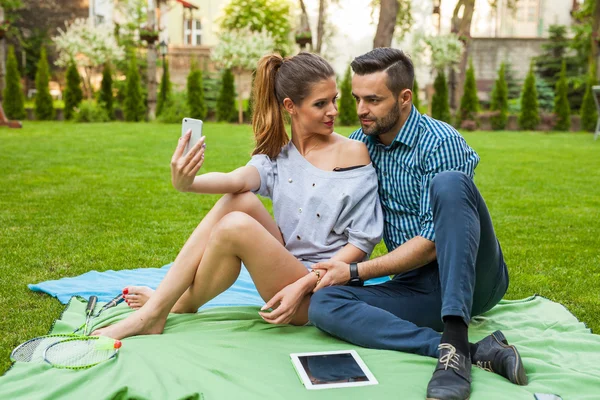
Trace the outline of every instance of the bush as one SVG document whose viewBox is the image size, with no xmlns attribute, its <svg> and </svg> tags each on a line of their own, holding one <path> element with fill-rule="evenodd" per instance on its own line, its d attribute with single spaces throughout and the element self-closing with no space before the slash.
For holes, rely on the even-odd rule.
<svg viewBox="0 0 600 400">
<path fill-rule="evenodd" d="M 112 79 L 112 73 L 110 63 L 106 62 L 104 65 L 103 70 L 101 87 L 99 95 L 99 100 L 100 106 L 104 108 L 107 114 L 111 120 L 114 119 L 113 100 L 113 93 L 112 88 L 113 84 Z"/>
<path fill-rule="evenodd" d="M 37 67 L 35 82 L 36 89 L 35 104 L 35 108 L 34 112 L 37 120 L 54 120 L 54 113 L 53 100 L 50 94 L 49 87 L 49 83 L 50 77 L 46 51 L 45 47 L 42 47 L 39 61 Z"/>
<path fill-rule="evenodd" d="M 449 100 L 447 83 L 444 71 L 442 70 L 438 72 L 438 73 L 434 82 L 434 88 L 435 92 L 432 99 L 432 117 L 445 122 L 450 123 L 451 119 L 450 111 L 449 106 Z"/>
<path fill-rule="evenodd" d="M 339 107 L 339 119 L 341 125 L 346 126 L 356 125 L 358 122 L 358 118 L 356 106 L 356 103 L 352 95 L 351 70 L 350 66 L 348 66 L 341 84 L 341 97 Z"/>
<path fill-rule="evenodd" d="M 505 70 L 506 66 L 503 62 L 498 72 L 498 77 L 492 91 L 490 109 L 492 111 L 498 111 L 490 119 L 491 125 L 493 130 L 501 130 L 505 129 L 508 119 L 508 87 L 505 75 Z"/>
<path fill-rule="evenodd" d="M 232 122 L 236 121 L 237 114 L 235 104 L 236 95 L 234 85 L 234 77 L 230 69 L 225 69 L 222 75 L 222 81 L 221 88 L 217 102 L 216 117 L 217 121 Z"/>
<path fill-rule="evenodd" d="M 558 81 L 556 83 L 556 89 L 555 91 L 556 95 L 554 108 L 554 112 L 556 116 L 556 123 L 554 127 L 555 130 L 564 131 L 569 131 L 570 127 L 570 116 L 571 112 L 568 97 L 568 86 L 566 74 L 566 62 L 563 60 L 561 69 Z"/>
<path fill-rule="evenodd" d="M 146 107 L 142 91 L 139 72 L 137 66 L 136 58 L 135 54 L 131 54 L 126 81 L 124 101 L 124 117 L 126 121 L 145 121 Z"/>
<path fill-rule="evenodd" d="M 253 116 L 254 102 L 254 86 L 256 71 L 252 71 L 251 80 L 251 85 L 250 96 L 248 100 L 248 104 L 246 112 L 247 119 L 251 122 Z"/>
<path fill-rule="evenodd" d="M 110 121 L 109 116 L 105 108 L 98 104 L 92 101 L 83 101 L 74 111 L 74 118 L 75 122 L 87 123 L 92 122 L 106 122 Z"/>
<path fill-rule="evenodd" d="M 419 97 L 419 87 L 417 82 L 416 77 L 414 79 L 412 93 L 413 91 L 413 95 L 412 102 L 413 104 L 417 109 L 420 113 L 421 105 L 421 103 Z"/>
<path fill-rule="evenodd" d="M 163 69 L 163 73 L 162 78 L 160 84 L 160 91 L 158 95 L 156 112 L 156 116 L 159 117 L 163 109 L 170 99 L 171 91 L 171 86 L 168 61 L 165 58 Z"/>
<path fill-rule="evenodd" d="M 66 86 L 64 94 L 65 107 L 64 108 L 64 118 L 68 120 L 72 119 L 74 113 L 74 109 L 80 104 L 83 98 L 83 93 L 81 87 L 81 78 L 78 72 L 75 62 L 71 59 L 66 72 Z"/>
<path fill-rule="evenodd" d="M 21 78 L 18 67 L 17 61 L 15 55 L 13 46 L 10 46 L 8 52 L 6 64 L 6 86 L 3 93 L 3 105 L 5 113 L 8 119 L 14 119 L 21 120 L 26 118 L 26 115 L 24 105 L 24 97 L 21 85 Z"/>
<path fill-rule="evenodd" d="M 518 123 L 521 129 L 530 130 L 534 130 L 540 122 L 540 119 L 538 107 L 537 92 L 535 83 L 536 79 L 533 71 L 533 67 L 531 65 L 525 81 L 521 97 L 521 111 L 518 118 Z"/>
<path fill-rule="evenodd" d="M 587 83 L 582 105 L 580 110 L 581 124 L 581 129 L 583 130 L 592 132 L 595 131 L 596 126 L 598 117 L 595 101 L 593 97 L 592 86 L 594 86 L 596 82 L 594 76 L 594 72 L 589 74 Z"/>
<path fill-rule="evenodd" d="M 183 118 L 191 116 L 188 106 L 185 93 L 183 92 L 173 92 L 164 106 L 162 111 L 158 119 L 159 122 L 168 123 L 181 123 Z"/>
<path fill-rule="evenodd" d="M 187 78 L 187 104 L 189 112 L 189 117 L 204 120 L 206 117 L 207 112 L 206 103 L 204 98 L 203 77 L 202 71 L 193 63 L 189 74 Z"/>
<path fill-rule="evenodd" d="M 470 60 L 468 70 L 467 68 L 463 94 L 457 118 L 457 125 L 460 125 L 462 121 L 477 121 L 477 114 L 479 110 L 479 100 L 477 94 L 477 89 L 475 77 L 474 68 L 472 64 L 472 60 Z"/>
</svg>

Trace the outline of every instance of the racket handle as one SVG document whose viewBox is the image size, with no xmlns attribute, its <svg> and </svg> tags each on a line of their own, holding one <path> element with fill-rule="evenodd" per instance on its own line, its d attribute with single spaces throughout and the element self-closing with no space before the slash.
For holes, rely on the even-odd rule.
<svg viewBox="0 0 600 400">
<path fill-rule="evenodd" d="M 120 294 L 114 298 L 103 306 L 100 312 L 113 307 L 119 304 L 124 301 L 124 295 L 122 294 Z"/>
<path fill-rule="evenodd" d="M 85 310 L 86 315 L 89 316 L 92 314 L 95 307 L 98 299 L 97 296 L 90 296 L 89 301 L 88 299 L 88 304 Z"/>
</svg>

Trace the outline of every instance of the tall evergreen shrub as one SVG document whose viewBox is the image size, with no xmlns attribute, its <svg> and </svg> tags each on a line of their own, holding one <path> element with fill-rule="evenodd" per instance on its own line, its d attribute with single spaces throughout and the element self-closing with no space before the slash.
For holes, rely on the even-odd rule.
<svg viewBox="0 0 600 400">
<path fill-rule="evenodd" d="M 114 119 L 113 102 L 113 89 L 112 72 L 110 62 L 105 62 L 103 69 L 101 87 L 99 95 L 99 100 L 100 106 L 104 109 L 111 120 Z"/>
<path fill-rule="evenodd" d="M 598 116 L 596 105 L 593 96 L 592 88 L 596 83 L 595 77 L 593 72 L 588 75 L 588 78 L 585 92 L 582 105 L 580 112 L 581 122 L 581 129 L 587 131 L 593 132 L 596 127 Z M 590 70 L 595 71 L 595 65 L 592 69 Z"/>
<path fill-rule="evenodd" d="M 415 107 L 416 107 L 419 112 L 421 108 L 421 104 L 419 96 L 419 88 L 418 83 L 416 77 L 414 79 L 412 92 L 413 92 L 412 102 Z"/>
<path fill-rule="evenodd" d="M 36 89 L 35 106 L 34 112 L 37 120 L 54 120 L 54 113 L 53 100 L 50 94 L 49 85 L 50 76 L 46 50 L 45 47 L 42 47 L 36 73 L 35 84 Z"/>
<path fill-rule="evenodd" d="M 469 62 L 469 66 L 466 72 L 466 76 L 463 93 L 457 118 L 457 125 L 460 126 L 461 122 L 466 120 L 475 121 L 477 120 L 477 114 L 480 108 L 478 99 L 474 68 L 471 59 Z"/>
<path fill-rule="evenodd" d="M 81 102 L 83 98 L 83 92 L 81 86 L 81 79 L 75 63 L 72 59 L 66 71 L 66 86 L 64 94 L 64 100 L 65 104 L 64 111 L 64 116 L 66 120 L 71 120 L 74 115 L 74 110 Z"/>
<path fill-rule="evenodd" d="M 217 106 L 216 115 L 217 121 L 232 122 L 236 120 L 237 114 L 235 104 L 235 96 L 236 98 L 234 83 L 234 77 L 230 69 L 225 69 L 222 75 L 222 83 L 221 88 L 217 102 Z"/>
<path fill-rule="evenodd" d="M 18 120 L 25 119 L 26 115 L 24 107 L 24 96 L 21 84 L 21 78 L 13 46 L 10 46 L 8 52 L 6 64 L 6 77 L 5 75 L 6 85 L 3 94 L 3 105 L 4 111 L 8 119 L 16 119 Z"/>
<path fill-rule="evenodd" d="M 497 130 L 501 130 L 505 129 L 508 119 L 508 86 L 506 78 L 506 65 L 502 63 L 498 72 L 498 77 L 496 81 L 492 92 L 490 108 L 491 111 L 497 111 L 498 115 L 491 117 L 491 121 L 492 129 Z"/>
<path fill-rule="evenodd" d="M 126 121 L 141 121 L 145 120 L 146 109 L 146 105 L 144 101 L 138 68 L 135 54 L 133 52 L 130 56 L 129 66 L 126 78 L 125 96 L 124 103 L 124 116 Z"/>
<path fill-rule="evenodd" d="M 443 70 L 437 72 L 438 73 L 434 82 L 434 90 L 435 92 L 432 98 L 432 117 L 445 122 L 450 123 L 451 119 L 450 111 L 449 106 L 449 101 L 448 88 L 445 74 Z"/>
<path fill-rule="evenodd" d="M 518 123 L 521 129 L 528 130 L 534 130 L 540 122 L 536 85 L 536 80 L 533 69 L 531 65 L 529 71 L 525 80 L 521 96 L 521 110 L 518 119 Z"/>
<path fill-rule="evenodd" d="M 554 112 L 557 118 L 554 129 L 560 131 L 569 131 L 570 127 L 570 115 L 571 111 L 568 99 L 568 86 L 566 74 L 566 61 L 563 60 L 558 81 L 556 82 L 555 93 Z"/>
<path fill-rule="evenodd" d="M 163 71 L 162 78 L 160 84 L 160 90 L 158 96 L 157 102 L 156 117 L 160 116 L 161 113 L 167 103 L 169 102 L 171 94 L 171 86 L 169 69 L 169 65 L 166 58 L 163 67 Z"/>
<path fill-rule="evenodd" d="M 340 124 L 344 126 L 356 125 L 358 122 L 358 118 L 356 106 L 356 103 L 352 95 L 351 70 L 350 66 L 348 66 L 341 84 L 341 97 L 339 107 L 339 116 Z"/>
<path fill-rule="evenodd" d="M 207 114 L 207 108 L 204 94 L 203 75 L 202 71 L 193 63 L 187 78 L 187 103 L 191 118 L 201 119 L 205 119 Z"/>
</svg>

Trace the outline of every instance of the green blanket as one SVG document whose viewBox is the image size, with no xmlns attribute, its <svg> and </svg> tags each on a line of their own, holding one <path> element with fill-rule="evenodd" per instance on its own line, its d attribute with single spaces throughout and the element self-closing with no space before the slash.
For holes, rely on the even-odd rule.
<svg viewBox="0 0 600 400">
<path fill-rule="evenodd" d="M 263 322 L 258 315 L 256 307 L 226 307 L 206 310 L 194 315 L 170 315 L 163 335 L 126 338 L 117 358 L 86 370 L 59 370 L 44 364 L 16 363 L 0 380 L 0 399 L 253 399 L 424 399 L 426 387 L 435 365 L 436 359 L 392 351 L 374 350 L 357 347 L 333 338 L 313 327 L 274 326 Z M 503 301 L 488 313 L 475 319 L 470 328 L 470 339 L 475 342 L 497 329 L 502 329 L 510 342 L 516 344 L 524 360 L 530 383 L 525 388 L 514 385 L 496 374 L 473 368 L 472 399 L 533 399 L 534 392 L 555 393 L 566 399 L 600 399 L 600 336 L 594 335 L 562 306 L 539 296 L 517 301 Z M 303 387 L 290 361 L 290 352 L 356 349 L 378 380 L 378 385 L 364 387 L 308 391 Z M 69 332 L 82 323 L 85 303 L 74 297 L 52 329 L 53 333 Z M 94 324 L 101 325 L 121 319 L 131 311 L 121 304 Z"/>
</svg>

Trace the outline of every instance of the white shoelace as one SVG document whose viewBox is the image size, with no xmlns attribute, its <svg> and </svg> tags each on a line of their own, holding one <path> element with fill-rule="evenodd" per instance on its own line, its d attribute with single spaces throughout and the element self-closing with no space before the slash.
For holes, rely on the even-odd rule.
<svg viewBox="0 0 600 400">
<path fill-rule="evenodd" d="M 438 359 L 440 363 L 444 364 L 444 368 L 446 371 L 449 367 L 458 370 L 460 365 L 459 363 L 460 359 L 458 353 L 457 355 L 456 348 L 452 345 L 447 343 L 443 343 L 438 346 L 439 351 L 448 350 L 448 352 Z"/>
<path fill-rule="evenodd" d="M 477 361 L 476 366 L 486 371 L 490 372 L 494 372 L 492 368 L 492 362 L 490 361 Z"/>
</svg>

